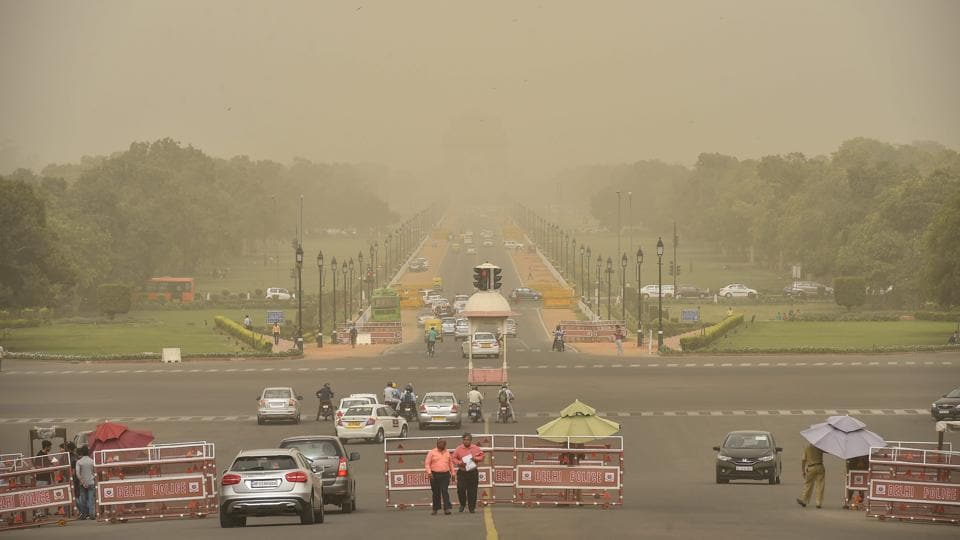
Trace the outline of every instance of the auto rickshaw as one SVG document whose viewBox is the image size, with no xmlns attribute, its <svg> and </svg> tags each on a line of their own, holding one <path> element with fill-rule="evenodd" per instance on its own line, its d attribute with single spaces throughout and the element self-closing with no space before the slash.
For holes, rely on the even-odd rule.
<svg viewBox="0 0 960 540">
<path fill-rule="evenodd" d="M 443 281 L 442 277 L 434 277 L 432 280 L 432 286 L 433 290 L 440 291 L 444 290 L 443 289 Z"/>
</svg>

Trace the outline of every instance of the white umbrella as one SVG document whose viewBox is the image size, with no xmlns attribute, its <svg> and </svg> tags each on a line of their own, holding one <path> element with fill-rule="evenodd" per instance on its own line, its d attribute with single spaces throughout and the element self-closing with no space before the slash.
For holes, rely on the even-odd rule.
<svg viewBox="0 0 960 540">
<path fill-rule="evenodd" d="M 886 445 L 884 439 L 875 433 L 865 429 L 865 424 L 857 419 L 849 416 L 833 416 L 828 418 L 827 422 L 816 424 L 801 432 L 802 436 L 812 444 L 827 453 L 843 459 L 868 455 L 871 447 L 882 447 Z"/>
</svg>

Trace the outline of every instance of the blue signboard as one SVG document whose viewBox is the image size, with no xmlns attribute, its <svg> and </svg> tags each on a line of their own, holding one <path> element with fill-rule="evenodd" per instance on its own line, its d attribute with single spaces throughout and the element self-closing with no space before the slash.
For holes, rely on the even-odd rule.
<svg viewBox="0 0 960 540">
<path fill-rule="evenodd" d="M 279 323 L 284 322 L 284 311 L 267 311 L 266 320 L 268 324 Z"/>
<path fill-rule="evenodd" d="M 682 309 L 681 316 L 681 320 L 684 322 L 696 322 L 700 320 L 700 313 L 698 309 Z"/>
</svg>

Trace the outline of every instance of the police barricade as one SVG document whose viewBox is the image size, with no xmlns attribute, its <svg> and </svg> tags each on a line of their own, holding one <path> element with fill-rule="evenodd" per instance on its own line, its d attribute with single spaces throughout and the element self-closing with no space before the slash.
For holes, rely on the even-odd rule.
<svg viewBox="0 0 960 540">
<path fill-rule="evenodd" d="M 623 326 L 623 322 L 615 320 L 604 320 L 600 321 L 560 321 L 560 325 L 564 332 L 564 342 L 613 342 L 616 330 L 619 326 Z"/>
<path fill-rule="evenodd" d="M 870 449 L 869 488 L 866 505 L 867 515 L 881 520 L 892 519 L 903 521 L 915 521 L 960 524 L 960 452 L 941 451 L 918 448 L 896 447 L 883 447 Z"/>
<path fill-rule="evenodd" d="M 99 521 L 120 522 L 136 519 L 199 518 L 218 513 L 218 495 L 214 443 L 200 442 L 161 444 L 141 448 L 94 451 L 95 472 L 97 479 L 97 494 L 98 516 Z"/>
<path fill-rule="evenodd" d="M 543 307 L 547 309 L 564 309 L 573 308 L 576 303 L 576 298 L 574 292 L 571 288 L 558 287 L 554 287 L 541 291 L 543 296 Z"/>
<path fill-rule="evenodd" d="M 585 438 L 579 443 L 575 437 L 563 442 L 550 442 L 535 435 L 473 434 L 473 442 L 485 452 L 485 459 L 479 467 L 478 505 L 508 503 L 529 506 L 595 506 L 606 508 L 623 504 L 623 442 L 621 437 Z M 385 498 L 387 507 L 401 509 L 430 506 L 432 502 L 430 483 L 424 467 L 425 457 L 441 438 L 447 440 L 447 450 L 452 451 L 461 441 L 461 434 L 448 436 L 387 439 L 384 443 Z M 452 501 L 456 500 L 456 481 L 452 479 L 450 488 Z"/>
<path fill-rule="evenodd" d="M 358 334 L 368 334 L 370 337 L 370 344 L 398 344 L 402 342 L 402 326 L 400 322 L 372 322 L 358 323 L 356 326 Z M 351 325 L 342 323 L 337 327 L 337 338 L 339 343 L 350 344 L 350 331 Z"/>
<path fill-rule="evenodd" d="M 20 454 L 0 454 L 0 531 L 10 529 L 38 526 L 53 523 L 59 523 L 77 518 L 74 504 L 75 494 L 68 453 L 57 453 L 44 456 L 24 457 Z"/>
</svg>

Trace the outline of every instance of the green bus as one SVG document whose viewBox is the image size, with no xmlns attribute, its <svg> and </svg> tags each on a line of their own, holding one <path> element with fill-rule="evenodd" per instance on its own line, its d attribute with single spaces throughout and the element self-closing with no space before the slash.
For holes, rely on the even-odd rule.
<svg viewBox="0 0 960 540">
<path fill-rule="evenodd" d="M 371 299 L 371 311 L 370 320 L 373 322 L 399 322 L 401 319 L 401 308 L 400 297 L 394 289 L 390 288 L 380 288 L 373 291 Z"/>
</svg>

